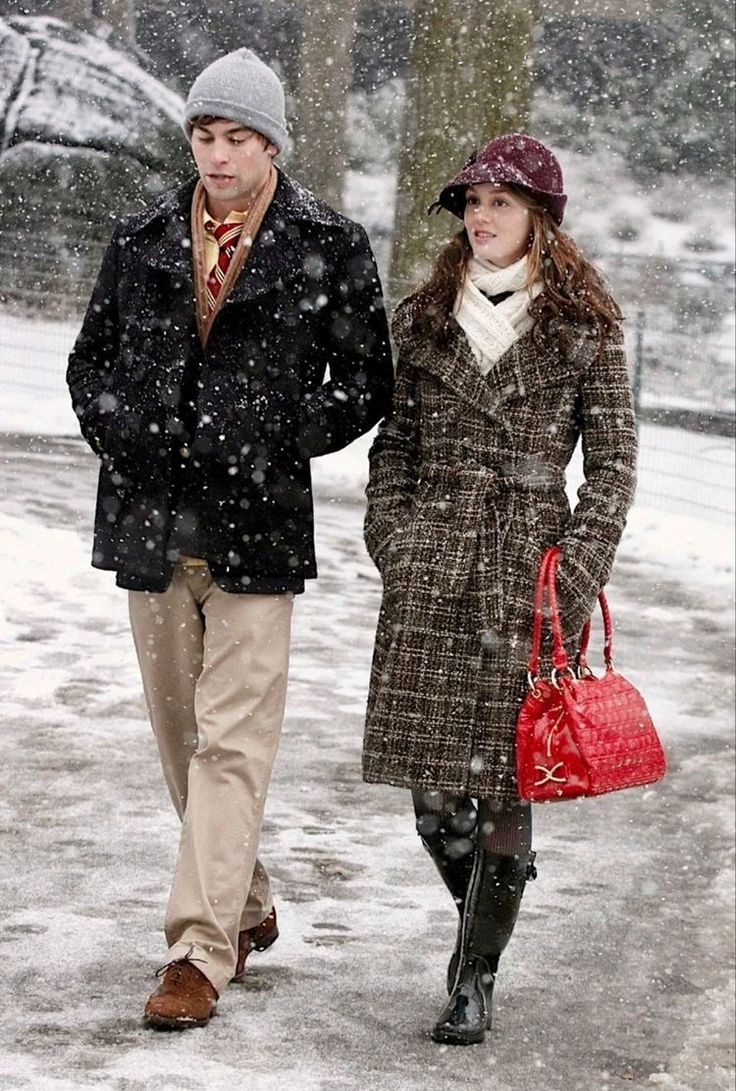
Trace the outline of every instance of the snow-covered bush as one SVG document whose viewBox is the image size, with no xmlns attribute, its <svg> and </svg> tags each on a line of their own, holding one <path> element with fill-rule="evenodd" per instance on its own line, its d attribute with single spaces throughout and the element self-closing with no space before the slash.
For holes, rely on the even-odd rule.
<svg viewBox="0 0 736 1091">
<path fill-rule="evenodd" d="M 129 57 L 95 36 L 55 19 L 18 17 L 0 22 L 0 301 L 25 309 L 72 314 L 86 296 L 115 219 L 141 208 L 188 169 L 189 157 L 181 127 L 182 101 Z"/>
</svg>

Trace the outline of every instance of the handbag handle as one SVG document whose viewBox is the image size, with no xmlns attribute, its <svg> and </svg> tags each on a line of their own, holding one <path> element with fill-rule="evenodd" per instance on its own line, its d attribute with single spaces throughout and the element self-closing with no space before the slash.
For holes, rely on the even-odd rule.
<svg viewBox="0 0 736 1091">
<path fill-rule="evenodd" d="M 604 650 L 603 654 L 605 666 L 609 670 L 613 669 L 612 655 L 613 633 L 612 618 L 605 594 L 602 590 L 598 596 L 598 600 L 603 618 L 604 630 Z M 576 658 L 576 670 L 579 675 L 590 671 L 587 662 L 587 653 L 591 631 L 592 619 L 587 619 L 581 634 L 580 645 Z"/>
<path fill-rule="evenodd" d="M 528 680 L 531 690 L 535 690 L 538 676 L 541 644 L 543 612 L 545 589 L 549 598 L 553 644 L 552 657 L 553 669 L 551 681 L 555 682 L 557 675 L 567 672 L 572 674 L 564 644 L 557 593 L 556 578 L 561 551 L 556 545 L 547 550 L 540 561 L 535 588 L 532 642 L 528 663 Z M 612 658 L 612 618 L 605 594 L 602 590 L 598 596 L 604 624 L 604 659 L 607 670 L 613 669 Z M 587 671 L 587 652 L 590 636 L 591 622 L 588 618 L 582 631 L 579 650 L 576 659 L 578 671 Z"/>
<path fill-rule="evenodd" d="M 550 562 L 554 555 L 560 556 L 559 546 L 552 546 L 544 554 L 539 565 L 535 587 L 534 598 L 534 609 L 532 639 L 531 648 L 528 663 L 528 678 L 531 689 L 538 676 L 541 646 L 544 594 L 547 581 L 547 574 Z"/>
</svg>

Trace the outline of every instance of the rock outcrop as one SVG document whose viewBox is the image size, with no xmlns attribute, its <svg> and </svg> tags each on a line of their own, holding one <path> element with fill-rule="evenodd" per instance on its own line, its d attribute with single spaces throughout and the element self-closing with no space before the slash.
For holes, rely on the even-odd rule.
<svg viewBox="0 0 736 1091">
<path fill-rule="evenodd" d="M 0 20 L 0 304 L 27 311 L 58 315 L 77 313 L 87 298 L 102 252 L 117 218 L 140 208 L 188 172 L 190 159 L 180 124 L 183 101 L 143 69 L 132 58 L 112 48 L 104 40 L 56 19 L 19 17 Z"/>
</svg>

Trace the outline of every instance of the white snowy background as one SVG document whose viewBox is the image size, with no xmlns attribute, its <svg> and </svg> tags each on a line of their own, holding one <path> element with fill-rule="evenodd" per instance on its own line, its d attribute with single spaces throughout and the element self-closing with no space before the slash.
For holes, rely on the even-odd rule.
<svg viewBox="0 0 736 1091">
<path fill-rule="evenodd" d="M 142 1006 L 165 954 L 161 928 L 178 835 L 144 710 L 123 593 L 89 563 L 96 466 L 79 439 L 64 385 L 65 358 L 79 326 L 0 313 L 1 553 L 0 674 L 4 697 L 0 806 L 0 997 L 0 1089 L 147 1091 L 443 1091 L 460 1086 L 499 1091 L 613 1091 L 628 1087 L 682 1091 L 733 1090 L 733 740 L 734 440 L 644 423 L 639 491 L 608 591 L 616 623 L 616 664 L 643 690 L 667 748 L 670 774 L 655 788 L 535 810 L 539 879 L 528 887 L 517 931 L 501 963 L 493 1037 L 482 1047 L 459 1051 L 433 1045 L 426 1034 L 443 1003 L 444 967 L 454 939 L 455 912 L 414 832 L 408 792 L 361 784 L 359 763 L 362 721 L 380 586 L 361 542 L 362 500 L 370 436 L 314 465 L 320 578 L 297 603 L 288 712 L 263 832 L 262 853 L 274 877 L 282 936 L 268 954 L 255 955 L 245 984 L 228 989 L 209 1028 L 180 1035 L 153 1034 L 140 1026 Z M 570 226 L 585 244 L 605 254 L 614 222 L 636 222 L 638 238 L 620 248 L 678 259 L 697 234 L 716 239 L 715 257 L 733 261 L 733 204 L 725 189 L 669 180 L 643 192 L 620 165 L 568 152 L 563 160 L 571 201 Z M 351 175 L 347 211 L 367 224 L 383 262 L 395 180 L 389 172 Z M 665 203 L 683 210 L 677 224 L 656 215 Z M 675 496 L 663 496 L 662 479 L 679 481 Z M 572 494 L 581 474 L 578 461 L 569 474 Z M 696 344 L 682 370 L 698 363 Z"/>
</svg>

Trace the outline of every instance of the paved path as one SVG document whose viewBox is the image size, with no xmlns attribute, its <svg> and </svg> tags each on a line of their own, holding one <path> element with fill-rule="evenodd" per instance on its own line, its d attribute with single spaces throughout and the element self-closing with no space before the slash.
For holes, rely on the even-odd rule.
<svg viewBox="0 0 736 1091">
<path fill-rule="evenodd" d="M 210 1027 L 182 1035 L 157 1035 L 140 1028 L 140 1009 L 164 954 L 160 930 L 177 835 L 143 711 L 125 617 L 125 598 L 109 577 L 86 566 L 96 467 L 80 443 L 0 439 L 4 489 L 0 504 L 15 564 L 3 569 L 10 615 L 0 651 L 0 683 L 9 699 L 3 721 L 0 811 L 0 937 L 3 1031 L 0 1047 L 0 1089 L 148 1091 L 445 1091 L 454 1087 L 509 1091 L 612 1091 L 626 1087 L 692 1091 L 726 1091 L 734 1086 L 728 1010 L 733 947 L 731 843 L 733 666 L 731 605 L 707 590 L 686 592 L 663 565 L 645 564 L 621 552 L 612 593 L 621 665 L 644 688 L 668 746 L 671 775 L 655 789 L 537 810 L 538 882 L 529 885 L 518 930 L 501 964 L 493 1041 L 472 1049 L 437 1048 L 425 1035 L 443 1001 L 444 963 L 453 942 L 454 912 L 413 832 L 406 792 L 362 785 L 359 775 L 361 722 L 379 587 L 360 540 L 361 509 L 351 504 L 318 503 L 321 578 L 298 603 L 287 723 L 270 796 L 261 848 L 274 876 L 283 936 L 270 952 L 257 958 L 244 986 L 229 988 Z"/>
</svg>

